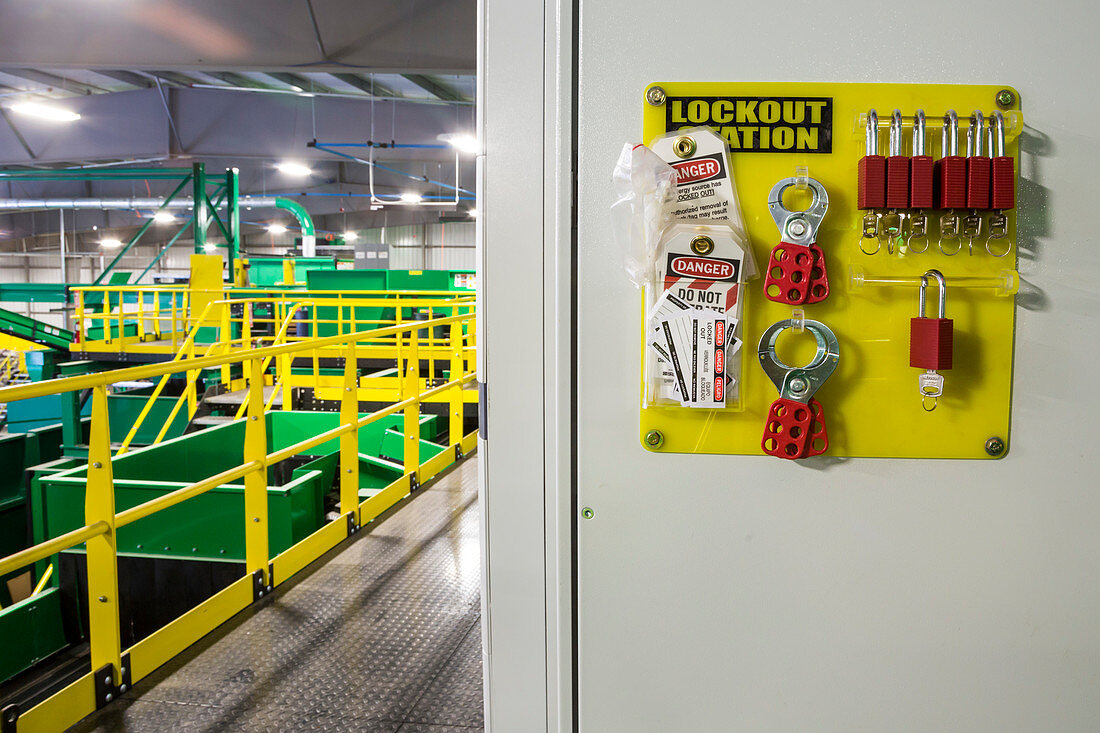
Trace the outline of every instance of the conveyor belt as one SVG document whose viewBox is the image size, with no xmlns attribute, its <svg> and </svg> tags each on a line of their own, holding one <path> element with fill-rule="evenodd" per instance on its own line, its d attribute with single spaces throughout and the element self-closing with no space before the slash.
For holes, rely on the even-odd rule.
<svg viewBox="0 0 1100 733">
<path fill-rule="evenodd" d="M 476 461 L 468 460 L 388 513 L 349 543 L 334 549 L 317 564 L 223 626 L 139 684 L 113 704 L 74 727 L 74 731 L 256 730 L 373 731 L 392 733 L 466 733 L 483 730 Z"/>
</svg>

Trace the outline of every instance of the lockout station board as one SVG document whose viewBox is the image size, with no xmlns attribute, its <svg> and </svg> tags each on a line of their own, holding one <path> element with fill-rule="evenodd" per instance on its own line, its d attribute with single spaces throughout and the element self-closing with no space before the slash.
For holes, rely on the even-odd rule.
<svg viewBox="0 0 1100 733">
<path fill-rule="evenodd" d="M 979 237 L 940 241 L 939 220 L 946 211 L 928 210 L 928 240 L 889 237 L 875 241 L 862 238 L 865 211 L 857 208 L 857 165 L 865 153 L 868 110 L 878 110 L 878 153 L 888 155 L 888 127 L 895 108 L 905 115 L 902 154 L 910 155 L 913 117 L 918 108 L 926 113 L 926 153 L 939 160 L 944 114 L 951 109 L 959 114 L 959 141 L 966 141 L 970 116 L 977 109 L 989 120 L 997 110 L 1004 116 L 1006 152 L 1016 162 L 1012 177 L 1018 176 L 1017 141 L 1024 124 L 1015 90 L 999 85 L 659 82 L 639 91 L 645 144 L 673 130 L 705 125 L 719 132 L 730 145 L 731 164 L 749 241 L 762 275 L 745 285 L 740 396 L 736 405 L 717 410 L 646 404 L 643 378 L 639 437 L 646 448 L 661 452 L 763 454 L 762 437 L 770 405 L 779 393 L 757 361 L 757 342 L 771 324 L 794 317 L 827 323 L 839 341 L 839 364 L 814 397 L 823 407 L 828 429 L 827 457 L 1000 458 L 1008 451 L 1012 388 L 1017 270 L 1016 211 L 1007 211 L 1007 235 L 986 245 L 988 219 Z M 789 177 L 818 180 L 828 192 L 828 208 L 816 237 L 827 262 L 829 294 L 825 301 L 794 307 L 764 298 L 764 270 L 781 236 L 767 206 L 769 193 L 777 181 Z M 946 316 L 954 321 L 954 356 L 952 369 L 945 371 L 942 397 L 930 403 L 918 390 L 919 369 L 910 367 L 910 320 L 918 314 L 918 292 L 922 274 L 935 268 L 946 280 Z M 777 343 L 778 356 L 788 365 L 803 365 L 813 357 L 816 345 L 811 335 L 788 332 Z M 791 211 L 807 207 L 810 196 L 792 188 L 783 201 Z M 935 317 L 939 295 L 934 279 L 927 285 L 928 315 Z M 654 294 L 643 300 L 643 324 Z M 642 364 L 647 356 L 643 332 Z"/>
</svg>

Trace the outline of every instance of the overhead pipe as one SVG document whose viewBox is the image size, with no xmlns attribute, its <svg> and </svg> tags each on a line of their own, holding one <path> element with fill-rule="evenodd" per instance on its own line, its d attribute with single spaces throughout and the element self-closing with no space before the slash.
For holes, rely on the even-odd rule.
<svg viewBox="0 0 1100 733">
<path fill-rule="evenodd" d="M 0 210 L 51 209 L 82 209 L 115 210 L 152 209 L 164 208 L 171 209 L 189 209 L 194 207 L 193 199 L 174 199 L 166 202 L 161 198 L 99 198 L 53 199 L 9 198 L 0 200 Z M 242 196 L 238 198 L 239 206 L 258 208 L 275 208 L 287 211 L 297 219 L 302 233 L 303 255 L 308 256 L 315 256 L 315 225 L 306 209 L 292 199 L 281 197 Z"/>
</svg>

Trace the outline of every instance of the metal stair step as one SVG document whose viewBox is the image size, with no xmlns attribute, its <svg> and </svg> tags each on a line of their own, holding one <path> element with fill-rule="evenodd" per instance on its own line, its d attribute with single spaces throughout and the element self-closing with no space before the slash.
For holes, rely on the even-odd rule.
<svg viewBox="0 0 1100 733">
<path fill-rule="evenodd" d="M 204 402 L 209 405 L 224 405 L 239 406 L 247 400 L 249 390 L 245 389 L 216 395 L 212 395 L 204 398 Z M 265 404 L 270 397 L 275 387 L 266 385 L 263 389 Z M 273 401 L 272 406 L 282 406 L 282 390 Z"/>
<path fill-rule="evenodd" d="M 196 417 L 190 422 L 194 425 L 199 425 L 210 426 L 223 424 L 232 422 L 236 419 L 232 416 L 212 415 Z"/>
</svg>

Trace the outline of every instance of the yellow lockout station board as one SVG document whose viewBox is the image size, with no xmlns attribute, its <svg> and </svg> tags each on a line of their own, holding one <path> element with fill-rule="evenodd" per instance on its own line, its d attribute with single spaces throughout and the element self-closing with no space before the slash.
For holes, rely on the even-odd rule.
<svg viewBox="0 0 1100 733">
<path fill-rule="evenodd" d="M 959 117 L 959 155 L 965 155 L 968 118 L 977 109 L 988 118 L 998 109 L 1006 116 L 1006 154 L 1015 159 L 1015 176 L 1019 176 L 1018 138 L 1023 127 L 1018 95 L 1012 87 L 983 85 L 658 82 L 642 91 L 644 143 L 679 128 L 709 125 L 725 137 L 731 146 L 731 168 L 760 277 L 748 282 L 742 322 L 744 338 L 740 409 L 697 409 L 675 406 L 643 406 L 640 415 L 640 440 L 647 449 L 664 452 L 764 455 L 761 442 L 769 407 L 779 394 L 756 360 L 759 337 L 770 324 L 792 317 L 792 307 L 763 297 L 764 270 L 780 235 L 767 207 L 768 192 L 779 179 L 804 174 L 824 184 L 830 205 L 816 237 L 826 259 L 831 294 L 824 302 L 802 306 L 806 318 L 823 322 L 838 336 L 840 365 L 815 396 L 824 408 L 830 449 L 814 462 L 840 457 L 951 458 L 986 459 L 1004 457 L 1009 444 L 1017 275 L 1016 210 L 1008 211 L 1008 237 L 993 244 L 996 253 L 1009 249 L 1006 256 L 994 257 L 985 250 L 985 229 L 969 254 L 965 238 L 960 253 L 950 256 L 938 248 L 940 211 L 928 211 L 929 247 L 921 254 L 896 241 L 893 254 L 885 244 L 872 256 L 860 249 L 862 212 L 856 206 L 858 160 L 865 154 L 865 113 L 875 108 L 880 124 L 879 154 L 888 156 L 887 131 L 894 108 L 906 115 L 903 154 L 910 155 L 912 117 L 919 108 L 927 115 L 927 155 L 940 159 L 943 114 L 954 109 Z M 917 315 L 919 277 L 933 267 L 944 274 L 947 284 L 946 316 L 954 320 L 954 364 L 944 375 L 943 395 L 931 412 L 918 390 L 919 369 L 909 367 L 910 319 Z M 811 334 L 786 332 L 776 348 L 783 362 L 797 367 L 810 361 L 816 347 Z M 787 191 L 786 208 L 805 209 L 810 195 Z M 935 317 L 939 296 L 934 281 L 928 285 L 928 316 Z M 653 86 L 662 89 L 663 95 L 647 94 Z M 957 243 L 944 242 L 948 253 Z"/>
</svg>

